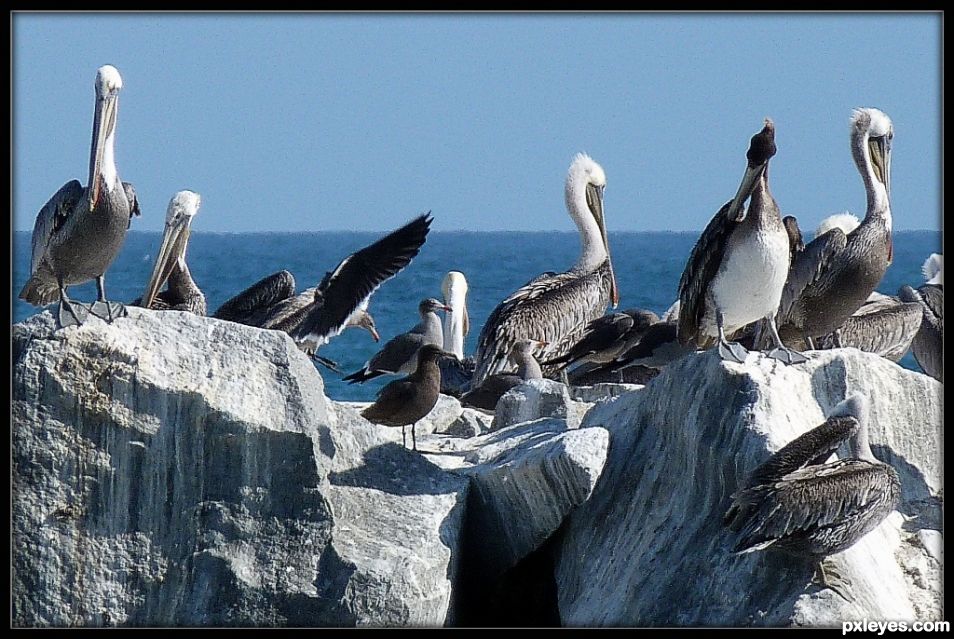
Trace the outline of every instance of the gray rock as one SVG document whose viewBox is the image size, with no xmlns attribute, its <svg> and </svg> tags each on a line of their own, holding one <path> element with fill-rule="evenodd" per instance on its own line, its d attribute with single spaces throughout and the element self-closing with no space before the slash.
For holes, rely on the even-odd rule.
<svg viewBox="0 0 954 639">
<path fill-rule="evenodd" d="M 565 419 L 571 428 L 577 427 L 592 404 L 576 402 L 571 398 L 566 385 L 556 381 L 547 379 L 533 379 L 519 385 L 510 390 L 501 397 L 497 405 L 491 430 L 495 430 L 545 417 L 557 417 Z"/>
<path fill-rule="evenodd" d="M 49 312 L 14 326 L 12 618 L 17 626 L 182 625 L 440 625 L 450 621 L 451 586 L 456 578 L 467 480 L 445 472 L 398 445 L 346 407 L 337 408 L 324 396 L 321 375 L 285 334 L 176 312 L 153 312 L 130 307 L 129 317 L 108 325 L 96 319 L 54 333 Z"/>
<path fill-rule="evenodd" d="M 645 386 L 638 384 L 598 383 L 591 386 L 569 386 L 569 393 L 572 400 L 582 402 L 594 403 L 608 399 L 612 399 L 624 394 L 642 389 Z"/>
<path fill-rule="evenodd" d="M 581 430 L 567 430 L 565 419 L 541 418 L 474 438 L 453 452 L 447 451 L 428 457 L 435 463 L 472 480 L 471 497 L 467 518 L 468 536 L 472 540 L 469 579 L 476 579 L 481 583 L 489 583 L 539 547 L 559 528 L 566 516 L 589 497 L 606 461 L 608 432 L 598 427 Z"/>
<path fill-rule="evenodd" d="M 694 354 L 673 365 L 643 390 L 594 406 L 581 428 L 601 426 L 610 432 L 609 460 L 590 498 L 571 514 L 556 555 L 555 573 L 561 618 L 565 625 L 596 626 L 800 625 L 837 626 L 844 619 L 941 619 L 941 585 L 938 560 L 918 540 L 918 531 L 931 526 L 940 503 L 941 383 L 876 356 L 851 349 L 814 352 L 806 365 L 786 366 L 752 353 L 744 365 L 721 362 L 714 351 Z M 863 391 L 872 401 L 870 442 L 876 456 L 893 465 L 902 479 L 902 514 L 897 512 L 848 550 L 826 559 L 826 568 L 840 575 L 850 602 L 812 582 L 813 564 L 768 551 L 737 556 L 729 552 L 736 539 L 721 523 L 731 496 L 750 471 L 778 448 L 824 421 L 824 413 L 853 391 Z"/>
<path fill-rule="evenodd" d="M 464 407 L 461 414 L 443 433 L 454 437 L 467 438 L 475 437 L 489 431 L 493 420 L 493 415 L 476 409 Z"/>
</svg>

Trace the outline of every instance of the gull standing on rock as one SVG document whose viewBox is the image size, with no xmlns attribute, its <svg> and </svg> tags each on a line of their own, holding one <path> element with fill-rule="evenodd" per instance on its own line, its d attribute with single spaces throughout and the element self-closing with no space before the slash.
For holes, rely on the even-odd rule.
<svg viewBox="0 0 954 639">
<path fill-rule="evenodd" d="M 768 185 L 768 162 L 776 153 L 775 128 L 771 120 L 766 119 L 763 129 L 752 137 L 747 154 L 747 167 L 737 194 L 716 213 L 694 247 L 679 283 L 679 308 L 678 337 L 681 344 L 707 348 L 717 341 L 719 354 L 725 360 L 743 363 L 747 352 L 740 344 L 728 341 L 726 336 L 763 317 L 769 324 L 777 346 L 767 356 L 789 364 L 807 361 L 804 356 L 784 347 L 775 329 L 775 316 L 790 264 L 790 239 Z M 750 195 L 751 199 L 748 209 L 742 205 Z"/>
<path fill-rule="evenodd" d="M 578 227 L 582 249 L 576 264 L 568 271 L 561 273 L 547 272 L 536 277 L 501 302 L 490 315 L 480 334 L 475 358 L 476 366 L 473 382 L 476 387 L 489 376 L 505 370 L 512 346 L 521 339 L 546 340 L 545 351 L 536 354 L 542 360 L 562 356 L 578 341 L 588 323 L 603 314 L 611 302 L 615 308 L 619 299 L 609 250 L 603 210 L 603 199 L 606 177 L 602 167 L 585 154 L 578 154 L 570 166 L 565 185 L 565 199 L 568 212 Z"/>
<path fill-rule="evenodd" d="M 418 308 L 421 319 L 412 329 L 389 340 L 380 351 L 367 361 L 361 369 L 343 378 L 350 383 L 361 383 L 384 374 L 409 374 L 417 369 L 418 352 L 424 345 L 435 345 L 440 347 L 443 341 L 443 332 L 440 319 L 436 312 L 440 310 L 451 312 L 450 308 L 432 297 L 421 301 Z M 443 351 L 438 349 L 443 356 Z"/>
<path fill-rule="evenodd" d="M 20 292 L 19 297 L 34 305 L 45 306 L 59 299 L 58 326 L 80 325 L 90 313 L 109 321 L 126 314 L 125 307 L 120 303 L 107 301 L 104 286 L 104 274 L 120 252 L 133 216 L 141 214 L 133 185 L 120 181 L 115 160 L 115 136 L 118 107 L 118 95 L 124 84 L 116 67 L 105 65 L 98 69 L 95 82 L 95 106 L 88 180 L 85 189 L 77 179 L 69 181 L 54 194 L 37 215 L 32 237 L 31 277 Z M 84 283 L 93 279 L 97 280 L 98 300 L 88 309 L 67 297 L 68 286 Z"/>
<path fill-rule="evenodd" d="M 415 425 L 433 409 L 440 395 L 440 371 L 437 363 L 439 358 L 445 355 L 440 346 L 435 344 L 424 344 L 416 357 L 416 369 L 407 377 L 393 381 L 384 386 L 378 394 L 375 402 L 362 411 L 361 415 L 370 422 L 382 425 L 402 428 L 402 441 L 406 448 L 406 425 L 412 425 L 412 434 L 413 450 L 417 450 L 416 444 Z"/>
</svg>

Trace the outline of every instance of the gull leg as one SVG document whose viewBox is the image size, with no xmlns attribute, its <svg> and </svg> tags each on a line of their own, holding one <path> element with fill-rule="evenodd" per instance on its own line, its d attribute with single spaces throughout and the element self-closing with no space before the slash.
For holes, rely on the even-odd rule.
<svg viewBox="0 0 954 639">
<path fill-rule="evenodd" d="M 773 314 L 766 317 L 771 333 L 776 345 L 776 347 L 767 353 L 767 357 L 778 360 L 788 365 L 806 362 L 809 359 L 804 355 L 786 347 L 783 343 L 778 333 Z"/>
<path fill-rule="evenodd" d="M 99 318 L 110 323 L 116 319 L 121 317 L 125 317 L 129 314 L 124 305 L 118 302 L 114 302 L 106 300 L 104 285 L 104 275 L 100 275 L 97 279 L 98 296 L 97 301 L 92 304 L 89 312 Z"/>
<path fill-rule="evenodd" d="M 66 288 L 60 280 L 59 284 L 60 298 L 57 315 L 58 328 L 74 325 L 79 326 L 88 318 L 88 310 L 80 303 L 71 301 L 66 294 Z"/>
<path fill-rule="evenodd" d="M 739 363 L 743 363 L 748 352 L 740 343 L 727 341 L 724 330 L 724 319 L 721 311 L 717 310 L 716 313 L 717 324 L 719 335 L 719 340 L 718 353 L 723 360 L 732 361 Z"/>
<path fill-rule="evenodd" d="M 417 452 L 416 441 L 415 430 L 416 422 L 412 424 L 412 434 L 413 450 Z"/>
<path fill-rule="evenodd" d="M 402 426 L 402 446 L 406 448 L 406 426 Z"/>
</svg>

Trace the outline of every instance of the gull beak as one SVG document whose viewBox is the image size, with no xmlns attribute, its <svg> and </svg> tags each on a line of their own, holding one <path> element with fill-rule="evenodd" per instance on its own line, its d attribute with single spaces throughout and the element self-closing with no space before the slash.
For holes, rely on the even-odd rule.
<svg viewBox="0 0 954 639">
<path fill-rule="evenodd" d="M 600 231 L 606 253 L 610 271 L 611 287 L 610 292 L 613 309 L 617 307 L 619 302 L 619 298 L 617 285 L 611 259 L 605 222 L 603 208 L 604 187 L 587 184 L 585 195 L 588 207 L 595 220 Z"/>
<path fill-rule="evenodd" d="M 101 173 L 106 141 L 113 133 L 115 129 L 118 104 L 118 95 L 114 93 L 97 99 L 94 113 L 93 130 L 88 181 L 87 185 L 89 210 L 93 210 L 99 203 L 103 186 Z"/>
<path fill-rule="evenodd" d="M 159 289 L 167 280 L 179 258 L 184 258 L 190 231 L 191 216 L 183 216 L 166 227 L 161 246 L 152 272 L 144 293 L 141 304 L 143 308 L 149 308 L 153 301 Z"/>
</svg>

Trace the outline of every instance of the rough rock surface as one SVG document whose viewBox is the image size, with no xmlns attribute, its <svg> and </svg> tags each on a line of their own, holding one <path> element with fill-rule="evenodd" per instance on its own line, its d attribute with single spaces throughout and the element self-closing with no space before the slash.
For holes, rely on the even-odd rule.
<svg viewBox="0 0 954 639">
<path fill-rule="evenodd" d="M 575 401 L 581 402 L 594 403 L 617 397 L 623 394 L 642 389 L 643 385 L 638 384 L 620 383 L 606 383 L 604 382 L 595 384 L 591 386 L 573 386 L 569 387 L 569 396 Z"/>
<path fill-rule="evenodd" d="M 502 396 L 498 402 L 495 412 L 491 430 L 495 430 L 544 417 L 556 417 L 565 419 L 570 428 L 576 428 L 580 423 L 592 404 L 574 401 L 571 397 L 566 385 L 556 381 L 547 379 L 533 379 L 514 387 Z"/>
<path fill-rule="evenodd" d="M 317 370 L 285 334 L 174 312 L 158 313 L 131 308 L 129 318 L 54 331 L 49 312 L 14 326 L 12 617 L 16 626 L 185 625 L 548 625 L 834 625 L 842 619 L 940 619 L 941 553 L 940 383 L 852 349 L 812 353 L 811 363 L 787 367 L 753 353 L 744 366 L 719 362 L 713 353 L 691 354 L 642 388 L 611 383 L 575 390 L 545 379 L 522 385 L 503 398 L 495 419 L 445 396 L 418 429 L 419 455 L 401 447 L 401 430 L 371 424 L 359 416 L 360 405 L 329 401 Z M 728 552 L 734 540 L 720 522 L 732 492 L 751 469 L 792 438 L 821 422 L 823 413 L 855 389 L 872 399 L 872 446 L 902 477 L 903 503 L 897 512 L 854 547 L 826 561 L 852 602 L 811 582 L 813 567 L 767 552 L 737 557 Z"/>
<path fill-rule="evenodd" d="M 852 349 L 813 352 L 809 363 L 788 367 L 753 352 L 744 365 L 720 362 L 714 351 L 693 354 L 669 368 L 643 389 L 594 406 L 580 428 L 600 426 L 610 431 L 609 459 L 590 499 L 571 514 L 556 554 L 555 576 L 562 624 L 587 626 L 838 625 L 845 619 L 919 620 L 942 618 L 939 550 L 941 494 L 941 384 L 927 376 L 901 368 L 883 358 Z M 854 390 L 867 394 L 872 404 L 870 438 L 875 455 L 894 466 L 902 480 L 902 501 L 899 510 L 850 549 L 826 559 L 826 570 L 840 575 L 839 588 L 850 601 L 812 581 L 814 565 L 769 551 L 737 556 L 729 552 L 736 539 L 721 523 L 731 496 L 750 471 L 778 448 L 824 421 L 824 413 Z"/>
<path fill-rule="evenodd" d="M 466 438 L 475 437 L 489 431 L 492 425 L 493 415 L 480 410 L 464 407 L 459 417 L 447 427 L 443 434 L 457 437 Z"/>
<path fill-rule="evenodd" d="M 355 416 L 326 400 L 320 375 L 286 335 L 177 312 L 158 313 L 130 307 L 130 316 L 108 325 L 92 317 L 84 326 L 55 331 L 48 312 L 13 327 L 13 549 L 12 612 L 14 625 L 443 625 L 449 618 L 468 483 L 395 444 L 381 429 L 359 419 L 344 429 L 336 425 Z"/>
</svg>

